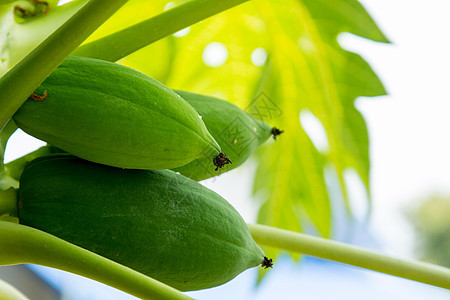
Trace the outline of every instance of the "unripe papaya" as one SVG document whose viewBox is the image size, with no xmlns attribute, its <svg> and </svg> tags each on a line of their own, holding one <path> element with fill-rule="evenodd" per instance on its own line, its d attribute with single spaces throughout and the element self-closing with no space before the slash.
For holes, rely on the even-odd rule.
<svg viewBox="0 0 450 300">
<path fill-rule="evenodd" d="M 28 99 L 13 117 L 17 125 L 27 133 L 50 144 L 87 160 L 117 167 L 137 169 L 166 169 L 184 165 L 195 159 L 204 158 L 213 166 L 213 160 L 220 152 L 220 147 L 208 131 L 195 109 L 174 92 L 160 83 L 137 71 L 117 64 L 91 58 L 69 57 L 50 75 L 32 95 L 34 99 Z"/>
<path fill-rule="evenodd" d="M 176 90 L 174 91 L 194 107 L 199 114 L 206 125 L 209 131 L 221 147 L 222 151 L 227 154 L 232 163 L 225 166 L 217 172 L 207 159 L 201 158 L 195 160 L 181 167 L 173 168 L 173 170 L 197 181 L 209 178 L 236 168 L 246 161 L 255 150 L 273 134 L 273 129 L 270 125 L 263 121 L 254 119 L 244 111 L 232 103 L 214 97 L 202 95 L 184 91 Z"/>
<path fill-rule="evenodd" d="M 86 161 L 70 155 L 41 156 L 26 166 L 20 180 L 18 214 L 19 222 L 46 232 L 129 267 L 183 291 L 208 288 L 223 284 L 248 268 L 262 264 L 268 268 L 270 262 L 253 240 L 246 224 L 240 215 L 226 200 L 197 182 L 169 170 L 132 170 L 115 168 Z"/>
</svg>

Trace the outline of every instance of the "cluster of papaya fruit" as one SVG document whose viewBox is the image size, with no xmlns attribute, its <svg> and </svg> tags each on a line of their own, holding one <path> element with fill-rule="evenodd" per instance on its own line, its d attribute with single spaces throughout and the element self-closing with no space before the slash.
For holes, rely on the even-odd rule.
<svg viewBox="0 0 450 300">
<path fill-rule="evenodd" d="M 264 142 L 272 135 L 281 132 L 262 121 L 256 120 L 231 103 L 215 98 L 182 91 L 174 91 L 138 71 L 117 64 L 89 58 L 69 57 L 50 75 L 16 113 L 13 118 L 19 128 L 57 148 L 59 153 L 37 157 L 26 165 L 21 175 L 18 193 L 18 217 L 20 223 L 44 231 L 122 264 L 183 291 L 208 288 L 223 284 L 248 268 L 258 266 L 271 267 L 272 263 L 254 241 L 243 218 L 225 199 L 197 182 L 230 170 L 240 165 Z"/>
</svg>

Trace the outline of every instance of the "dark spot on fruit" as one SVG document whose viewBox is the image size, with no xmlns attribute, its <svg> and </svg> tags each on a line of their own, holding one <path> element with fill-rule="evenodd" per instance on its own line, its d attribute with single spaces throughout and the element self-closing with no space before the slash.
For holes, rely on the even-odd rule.
<svg viewBox="0 0 450 300">
<path fill-rule="evenodd" d="M 227 158 L 227 157 L 224 153 L 220 153 L 220 154 L 216 156 L 213 160 L 214 165 L 216 166 L 215 171 L 216 171 L 220 168 L 221 168 L 227 164 L 232 164 L 231 160 Z"/>
<path fill-rule="evenodd" d="M 184 284 L 188 284 L 188 282 L 186 281 L 184 281 Z"/>
<path fill-rule="evenodd" d="M 276 140 L 276 137 L 285 131 L 281 130 L 277 129 L 279 128 L 273 127 L 271 132 L 273 136 L 274 140 Z"/>
<path fill-rule="evenodd" d="M 268 259 L 265 255 L 263 262 L 262 261 L 261 266 L 265 268 L 266 269 L 270 267 L 271 268 L 273 268 L 273 261 L 272 259 Z"/>
</svg>

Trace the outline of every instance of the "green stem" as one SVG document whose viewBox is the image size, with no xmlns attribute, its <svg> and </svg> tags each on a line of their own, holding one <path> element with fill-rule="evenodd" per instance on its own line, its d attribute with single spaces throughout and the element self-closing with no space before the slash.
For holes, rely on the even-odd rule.
<svg viewBox="0 0 450 300">
<path fill-rule="evenodd" d="M 16 189 L 12 188 L 7 189 L 9 190 L 3 191 L 0 190 L 0 216 L 7 214 L 5 215 L 17 216 L 17 193 Z"/>
<path fill-rule="evenodd" d="M 17 126 L 13 120 L 8 120 L 4 127 L 0 132 L 0 172 L 1 174 L 4 164 L 4 156 L 7 143 L 12 134 L 17 130 Z"/>
<path fill-rule="evenodd" d="M 417 261 L 399 259 L 383 255 L 357 247 L 338 242 L 285 230 L 262 225 L 257 225 L 251 224 L 249 227 L 254 239 L 258 244 L 278 248 L 335 261 L 380 272 L 433 285 L 444 288 L 450 289 L 450 269 L 443 267 Z"/>
<path fill-rule="evenodd" d="M 249 0 L 191 0 L 149 19 L 105 37 L 81 46 L 74 51 L 72 55 L 91 57 L 110 61 L 114 62 L 164 37 L 230 8 Z"/>
<path fill-rule="evenodd" d="M 46 233 L 30 227 L 18 224 L 8 222 L 0 221 L 0 265 L 9 265 L 27 263 L 42 265 L 59 269 L 90 278 L 121 290 L 142 299 L 166 300 L 171 299 L 192 299 L 186 295 L 162 283 L 124 266 L 79 247 Z"/>
<path fill-rule="evenodd" d="M 6 173 L 12 178 L 19 181 L 21 175 L 26 164 L 32 160 L 38 157 L 54 153 L 59 153 L 58 149 L 52 146 L 47 145 L 41 147 L 36 150 L 16 159 L 16 160 L 10 162 L 5 165 Z"/>
<path fill-rule="evenodd" d="M 0 80 L 0 128 L 2 128 L 29 96 L 62 61 L 78 46 L 96 29 L 128 0 L 90 0 L 76 13 L 21 61 L 5 74 Z"/>
</svg>

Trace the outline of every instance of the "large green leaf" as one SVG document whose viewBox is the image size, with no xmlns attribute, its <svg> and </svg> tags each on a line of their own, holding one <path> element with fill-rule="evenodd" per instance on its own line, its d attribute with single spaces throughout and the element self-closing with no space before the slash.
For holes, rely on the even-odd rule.
<svg viewBox="0 0 450 300">
<path fill-rule="evenodd" d="M 325 169 L 333 170 L 347 207 L 351 212 L 343 172 L 350 168 L 356 170 L 369 193 L 369 142 L 365 121 L 354 105 L 355 98 L 362 96 L 374 96 L 386 94 L 383 86 L 371 68 L 359 55 L 343 50 L 337 42 L 337 36 L 344 31 L 379 42 L 389 42 L 357 0 L 257 0 L 241 5 L 190 27 L 188 34 L 180 37 L 171 36 L 122 59 L 122 63 L 142 71 L 174 88 L 223 97 L 247 109 L 253 116 L 260 118 L 286 131 L 277 141 L 262 148 L 258 156 L 259 165 L 255 180 L 254 191 L 261 204 L 258 222 L 269 225 L 297 231 L 316 229 L 322 236 L 330 236 L 332 232 L 332 213 L 329 193 L 324 177 Z M 159 1 L 148 2 L 130 1 L 128 8 L 124 7 L 106 27 L 96 34 L 100 37 L 117 26 L 124 28 L 129 25 L 121 19 L 119 14 L 132 15 L 137 7 L 144 10 L 161 12 L 165 2 Z M 298 119 L 301 112 L 313 117 L 326 133 L 325 148 L 318 148 L 305 129 L 306 125 Z M 229 56 L 222 65 L 213 67 L 206 65 L 204 56 L 213 41 L 220 52 L 212 52 L 213 57 L 223 51 Z M 251 60 L 252 55 L 267 53 L 267 62 Z"/>
</svg>

